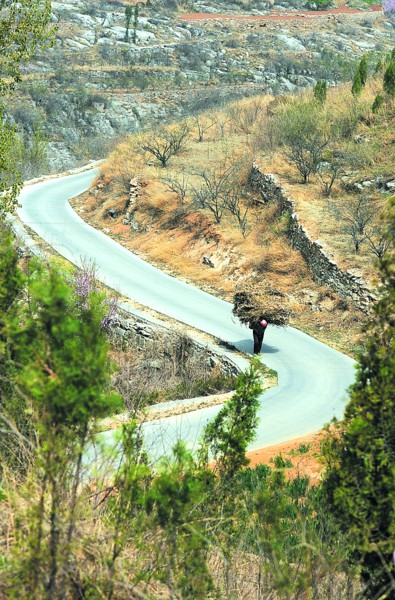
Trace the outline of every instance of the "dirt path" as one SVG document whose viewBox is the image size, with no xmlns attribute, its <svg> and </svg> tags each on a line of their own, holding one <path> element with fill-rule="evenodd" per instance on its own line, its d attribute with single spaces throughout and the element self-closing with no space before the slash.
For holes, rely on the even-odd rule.
<svg viewBox="0 0 395 600">
<path fill-rule="evenodd" d="M 192 21 L 201 20 L 239 20 L 262 21 L 289 21 L 333 15 L 354 14 L 362 14 L 367 11 L 360 9 L 348 7 L 344 4 L 340 4 L 337 8 L 330 9 L 322 11 L 315 11 L 275 12 L 265 15 L 231 15 L 207 13 L 188 13 L 180 16 L 180 19 Z M 382 12 L 382 5 L 376 4 L 369 7 L 369 10 L 375 12 Z"/>
</svg>

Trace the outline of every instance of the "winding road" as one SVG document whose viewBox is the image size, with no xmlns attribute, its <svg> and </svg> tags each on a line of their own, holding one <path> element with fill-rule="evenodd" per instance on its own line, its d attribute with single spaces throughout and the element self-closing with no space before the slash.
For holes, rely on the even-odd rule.
<svg viewBox="0 0 395 600">
<path fill-rule="evenodd" d="M 231 304 L 165 274 L 127 250 L 107 236 L 84 222 L 70 207 L 68 200 L 86 190 L 99 172 L 95 169 L 77 174 L 35 184 L 24 188 L 20 196 L 21 205 L 17 212 L 21 220 L 63 256 L 79 267 L 83 261 L 95 261 L 98 278 L 105 284 L 127 297 L 168 316 L 232 344 L 244 352 L 252 352 L 252 333 L 232 317 Z M 268 326 L 263 348 L 264 362 L 278 373 L 278 386 L 263 393 L 259 411 L 260 423 L 255 441 L 248 450 L 256 449 L 290 440 L 319 430 L 335 416 L 341 419 L 344 409 L 347 389 L 354 379 L 354 360 L 293 328 L 280 329 Z M 202 426 L 219 411 L 220 407 L 216 406 L 194 412 L 147 423 L 145 427 L 146 445 L 154 447 L 157 455 L 168 449 L 178 437 L 184 438 L 191 447 L 198 438 Z"/>
</svg>

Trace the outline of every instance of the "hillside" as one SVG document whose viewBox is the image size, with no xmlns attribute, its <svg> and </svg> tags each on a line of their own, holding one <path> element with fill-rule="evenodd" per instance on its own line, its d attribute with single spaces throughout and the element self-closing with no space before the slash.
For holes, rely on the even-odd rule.
<svg viewBox="0 0 395 600">
<path fill-rule="evenodd" d="M 27 65 L 23 84 L 8 103 L 8 91 L 38 44 L 47 47 L 50 1 L 3 0 L 0 4 L 0 94 L 8 106 L 0 130 L 0 392 L 0 600 L 393 600 L 395 596 L 394 561 L 395 487 L 395 48 L 391 48 L 394 21 L 377 10 L 358 11 L 364 0 L 352 0 L 345 15 L 317 12 L 325 0 L 303 3 L 293 0 L 149 0 L 137 10 L 131 0 L 77 0 L 53 3 L 52 22 L 59 25 L 55 46 Z M 221 298 L 242 303 L 245 289 L 262 299 L 253 316 L 270 320 L 261 355 L 251 357 L 250 307 L 238 324 Z M 98 171 L 85 167 L 67 177 L 45 177 L 19 194 L 19 162 L 26 176 L 106 155 Z M 178 277 L 178 282 L 140 260 L 136 253 Z M 330 344 L 320 343 L 285 324 L 291 314 L 291 324 Z M 25 144 L 23 157 L 11 122 L 15 121 Z M 69 197 L 88 189 L 70 202 L 86 224 L 69 208 Z M 254 325 L 254 354 L 260 349 Z"/>
<path fill-rule="evenodd" d="M 258 97 L 231 105 L 223 112 L 210 111 L 167 130 L 174 133 L 184 128 L 187 132 L 182 148 L 163 169 L 151 153 L 142 149 L 154 140 L 159 144 L 166 136 L 166 131 L 132 136 L 116 148 L 102 168 L 100 177 L 92 192 L 72 203 L 81 216 L 148 260 L 231 301 L 236 283 L 252 277 L 258 283 L 263 278 L 288 295 L 294 309 L 293 324 L 351 354 L 358 348 L 358 332 L 365 316 L 349 295 L 344 296 L 329 282 L 317 281 L 308 259 L 293 248 L 289 236 L 289 218 L 275 197 L 265 197 L 249 180 L 253 159 L 258 163 L 262 172 L 273 174 L 293 201 L 301 223 L 313 240 L 317 240 L 330 260 L 357 280 L 366 281 L 373 293 L 377 279 L 377 257 L 385 227 L 385 213 L 388 197 L 393 193 L 394 181 L 392 166 L 395 159 L 391 123 L 395 117 L 390 105 L 379 114 L 372 114 L 370 106 L 382 87 L 379 76 L 370 80 L 361 97 L 354 100 L 349 85 L 330 90 L 324 107 L 315 105 L 311 94 L 280 97 L 274 102 L 271 96 Z M 308 185 L 300 183 L 300 175 L 289 157 L 281 137 L 284 119 L 301 113 L 318 117 L 318 133 L 332 137 L 322 159 L 323 170 L 311 176 Z M 208 194 L 208 186 L 223 187 L 228 198 L 230 193 L 236 204 L 230 211 L 218 202 L 202 201 L 202 194 Z M 353 225 L 357 227 L 361 214 L 366 221 L 357 253 Z M 325 191 L 331 165 L 336 165 L 336 174 L 329 196 Z"/>
<path fill-rule="evenodd" d="M 260 93 L 277 94 L 313 87 L 318 79 L 326 79 L 330 85 L 350 79 L 357 60 L 367 52 L 373 65 L 380 53 L 389 49 L 394 30 L 391 20 L 380 12 L 363 10 L 351 15 L 328 15 L 307 19 L 264 21 L 234 20 L 218 21 L 202 20 L 192 21 L 181 18 L 187 10 L 225 10 L 224 2 L 188 3 L 153 2 L 141 4 L 136 23 L 133 16 L 126 31 L 126 1 L 89 3 L 78 0 L 52 2 L 52 20 L 58 27 L 55 46 L 27 65 L 24 80 L 13 99 L 7 103 L 9 119 L 16 122 L 26 144 L 25 178 L 50 171 L 57 171 L 105 156 L 120 136 L 149 127 L 159 122 L 172 121 L 211 107 L 219 107 L 228 101 Z M 237 3 L 225 7 L 229 13 L 245 15 L 250 11 L 272 14 L 275 9 L 281 16 L 286 10 L 297 17 L 295 5 L 284 1 L 271 7 L 270 3 Z"/>
</svg>

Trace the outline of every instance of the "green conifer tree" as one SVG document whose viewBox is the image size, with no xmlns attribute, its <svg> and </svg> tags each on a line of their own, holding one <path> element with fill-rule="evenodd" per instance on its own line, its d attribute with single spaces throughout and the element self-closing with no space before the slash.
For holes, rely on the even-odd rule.
<svg viewBox="0 0 395 600">
<path fill-rule="evenodd" d="M 221 476 L 230 477 L 249 462 L 245 455 L 248 445 L 254 438 L 257 424 L 258 424 L 257 411 L 259 404 L 258 398 L 262 390 L 262 386 L 258 370 L 253 364 L 249 370 L 241 374 L 236 382 L 236 391 L 232 398 L 224 406 L 215 418 L 206 426 L 203 436 L 200 457 L 203 464 L 207 464 L 210 456 L 216 463 L 216 467 Z"/>
<path fill-rule="evenodd" d="M 364 87 L 366 83 L 368 74 L 368 68 L 366 56 L 363 56 L 359 64 L 359 69 L 362 87 Z"/>
<path fill-rule="evenodd" d="M 367 329 L 368 337 L 365 350 L 360 358 L 356 383 L 352 386 L 350 400 L 346 410 L 340 438 L 334 440 L 332 446 L 334 462 L 328 467 L 325 482 L 325 487 L 336 515 L 346 531 L 350 533 L 363 566 L 363 575 L 367 585 L 366 598 L 392 598 L 395 594 L 394 580 L 392 576 L 395 527 L 395 313 L 395 202 L 391 205 L 392 217 L 389 234 L 392 246 L 381 262 L 382 293 Z"/>
<path fill-rule="evenodd" d="M 77 492 L 81 482 L 82 459 L 87 445 L 93 438 L 95 420 L 123 407 L 121 401 L 107 390 L 111 371 L 108 355 L 108 342 L 101 326 L 106 317 L 107 309 L 99 292 L 89 290 L 82 299 L 65 281 L 65 275 L 55 269 L 49 270 L 39 263 L 31 264 L 27 288 L 28 303 L 21 303 L 18 319 L 8 320 L 8 337 L 12 341 L 14 370 L 13 374 L 14 396 L 22 405 L 21 412 L 33 429 L 31 437 L 31 452 L 37 472 L 35 484 L 40 491 L 38 500 L 32 513 L 29 542 L 30 550 L 22 557 L 19 567 L 20 588 L 26 594 L 19 597 L 57 598 L 64 587 L 69 584 L 73 566 L 70 561 L 75 530 L 77 507 Z"/>
<path fill-rule="evenodd" d="M 25 445 L 22 439 L 26 434 L 26 428 L 23 424 L 26 420 L 14 393 L 14 380 L 16 369 L 13 342 L 9 331 L 18 311 L 18 302 L 23 283 L 23 276 L 18 266 L 18 255 L 14 244 L 14 240 L 10 230 L 6 224 L 0 221 L 0 360 L 0 477 L 2 468 L 8 466 L 14 469 L 20 469 L 24 462 L 23 458 Z M 13 429 L 12 423 L 16 423 L 16 429 Z"/>
<path fill-rule="evenodd" d="M 363 88 L 360 71 L 359 72 L 359 68 L 356 69 L 354 76 L 351 91 L 353 96 L 358 97 L 360 96 Z"/>
<path fill-rule="evenodd" d="M 391 97 L 395 97 L 395 60 L 391 60 L 384 74 L 383 83 L 383 88 L 386 93 Z"/>
<path fill-rule="evenodd" d="M 384 98 L 381 94 L 377 95 L 372 105 L 372 112 L 375 113 L 379 112 L 379 111 L 382 106 L 384 102 Z"/>
<path fill-rule="evenodd" d="M 139 6 L 138 2 L 135 6 L 134 12 L 133 29 L 133 43 L 136 44 L 137 42 L 137 33 L 139 14 Z"/>
<path fill-rule="evenodd" d="M 317 102 L 318 102 L 322 105 L 326 103 L 325 102 L 327 97 L 327 82 L 324 80 L 319 80 L 313 90 L 314 96 Z"/>
<path fill-rule="evenodd" d="M 381 74 L 384 68 L 384 64 L 382 60 L 380 59 L 379 59 L 376 64 L 374 71 L 374 74 L 376 75 Z"/>
<path fill-rule="evenodd" d="M 124 41 L 127 42 L 129 41 L 129 32 L 130 24 L 132 16 L 132 7 L 133 6 L 129 5 L 125 7 L 126 25 L 126 29 Z"/>
</svg>

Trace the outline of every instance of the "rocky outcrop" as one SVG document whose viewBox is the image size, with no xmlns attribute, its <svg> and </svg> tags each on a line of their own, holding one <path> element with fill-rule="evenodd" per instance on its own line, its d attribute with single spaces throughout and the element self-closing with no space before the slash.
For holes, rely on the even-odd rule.
<svg viewBox="0 0 395 600">
<path fill-rule="evenodd" d="M 286 192 L 273 175 L 263 173 L 255 163 L 250 173 L 249 180 L 253 188 L 259 192 L 263 203 L 275 201 L 280 204 L 282 212 L 289 215 L 288 234 L 292 247 L 299 250 L 311 270 L 314 280 L 327 286 L 341 297 L 351 301 L 358 309 L 368 312 L 375 298 L 367 282 L 351 270 L 343 271 L 331 257 L 327 255 L 320 241 L 312 239 L 304 226 L 300 223 L 293 200 L 288 197 Z"/>
<path fill-rule="evenodd" d="M 58 24 L 56 45 L 25 68 L 32 77 L 7 105 L 8 119 L 17 124 L 29 148 L 38 129 L 48 141 L 46 164 L 30 166 L 27 178 L 46 172 L 55 172 L 84 163 L 88 159 L 103 158 L 112 147 L 112 140 L 122 134 L 135 132 L 158 123 L 177 120 L 195 112 L 222 105 L 229 101 L 256 94 L 278 94 L 296 91 L 315 85 L 317 79 L 325 79 L 331 85 L 349 78 L 354 63 L 364 52 L 389 49 L 391 44 L 389 28 L 393 26 L 379 14 L 363 11 L 357 16 L 324 17 L 314 20 L 314 26 L 309 25 L 309 20 L 265 23 L 246 21 L 189 22 L 180 19 L 175 11 L 182 5 L 176 0 L 159 0 L 140 5 L 140 13 L 136 30 L 126 31 L 125 5 L 111 0 L 88 2 L 81 0 L 65 0 L 52 3 L 52 20 Z M 300 3 L 293 0 L 282 0 L 248 3 L 235 0 L 230 3 L 224 0 L 196 0 L 194 8 L 198 10 L 243 13 L 270 12 L 273 2 L 277 9 L 300 9 Z"/>
<path fill-rule="evenodd" d="M 206 345 L 174 329 L 154 321 L 150 321 L 140 316 L 122 311 L 118 313 L 111 325 L 111 334 L 138 348 L 153 348 L 156 352 L 159 369 L 161 364 L 161 357 L 174 356 L 178 357 L 181 362 L 185 362 L 186 358 L 192 356 L 199 360 L 200 364 L 210 369 L 219 368 L 224 375 L 236 376 L 240 373 L 240 369 L 225 350 L 221 352 L 213 346 Z"/>
</svg>

